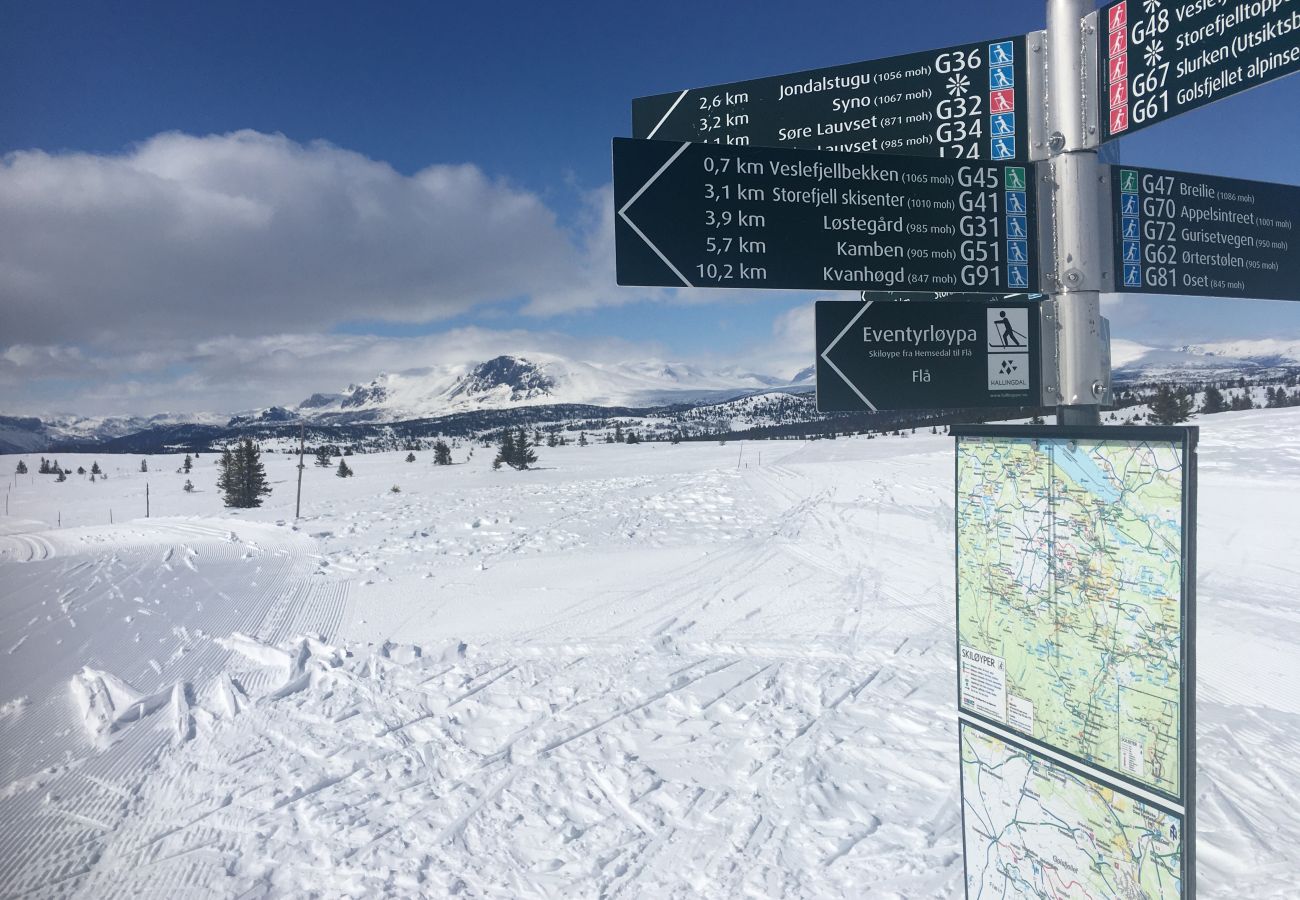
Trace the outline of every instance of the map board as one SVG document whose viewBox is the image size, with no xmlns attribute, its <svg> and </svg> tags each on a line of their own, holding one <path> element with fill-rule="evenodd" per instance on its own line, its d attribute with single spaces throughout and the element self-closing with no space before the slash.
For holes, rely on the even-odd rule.
<svg viewBox="0 0 1300 900">
<path fill-rule="evenodd" d="M 1080 898 L 1141 898 L 1145 900 L 1183 900 L 1194 896 L 1194 855 L 1185 817 L 1127 791 L 1110 786 L 1061 761 L 1054 760 L 963 720 L 959 725 L 966 897 L 970 899 L 1008 897 L 1065 900 Z"/>
<path fill-rule="evenodd" d="M 1050 428 L 956 426 L 957 637 L 960 710 L 1179 805 L 1188 798 L 1194 725 L 1193 618 L 1195 429 L 1130 427 Z"/>
<path fill-rule="evenodd" d="M 1112 168 L 1113 264 L 1119 276 L 1117 288 L 1127 292 L 1286 300 L 1300 300 L 1300 187 L 1147 168 L 1116 166 Z"/>
<path fill-rule="evenodd" d="M 936 50 L 646 97 L 632 101 L 633 137 L 637 138 L 812 149 L 858 153 L 883 153 L 1013 162 L 1029 158 L 1026 38 L 1017 36 Z"/>
</svg>

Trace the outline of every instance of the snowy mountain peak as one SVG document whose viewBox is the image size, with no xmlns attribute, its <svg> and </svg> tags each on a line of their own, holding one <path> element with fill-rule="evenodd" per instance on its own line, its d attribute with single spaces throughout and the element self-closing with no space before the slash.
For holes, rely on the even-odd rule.
<svg viewBox="0 0 1300 900">
<path fill-rule="evenodd" d="M 511 402 L 523 402 L 549 396 L 556 385 L 556 381 L 539 366 L 525 359 L 503 355 L 477 365 L 458 382 L 447 395 L 448 400 L 453 401 L 464 398 L 480 398 L 507 399 Z"/>
</svg>

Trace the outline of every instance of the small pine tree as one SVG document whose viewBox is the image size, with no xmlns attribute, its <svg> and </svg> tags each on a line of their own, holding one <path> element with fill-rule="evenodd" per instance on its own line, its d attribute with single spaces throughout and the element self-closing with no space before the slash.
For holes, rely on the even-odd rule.
<svg viewBox="0 0 1300 900">
<path fill-rule="evenodd" d="M 189 474 L 192 470 L 193 462 L 192 457 L 187 453 L 182 464 L 182 470 L 185 474 Z"/>
<path fill-rule="evenodd" d="M 326 446 L 322 446 L 316 449 L 315 458 L 315 465 L 321 467 L 328 467 L 332 466 L 330 447 Z"/>
<path fill-rule="evenodd" d="M 56 480 L 58 482 L 63 482 L 67 480 L 67 477 L 65 473 L 59 470 Z"/>
<path fill-rule="evenodd" d="M 401 493 L 401 488 L 397 485 L 393 485 L 390 489 L 390 493 Z"/>
<path fill-rule="evenodd" d="M 41 457 L 38 469 L 38 474 L 46 475 L 51 473 L 50 462 L 43 457 Z"/>
<path fill-rule="evenodd" d="M 642 440 L 635 431 L 629 430 L 626 437 L 626 444 L 639 444 Z"/>
<path fill-rule="evenodd" d="M 510 429 L 506 428 L 502 430 L 497 454 L 492 463 L 494 469 L 500 469 L 502 465 L 514 465 L 515 453 L 515 443 L 514 436 Z"/>
<path fill-rule="evenodd" d="M 86 475 L 86 471 L 83 466 L 79 466 L 76 471 L 77 471 L 77 474 L 82 475 Z"/>
<path fill-rule="evenodd" d="M 222 470 L 218 480 L 218 487 L 222 490 L 225 506 L 233 508 L 252 508 L 261 506 L 263 496 L 271 494 L 271 490 L 266 481 L 265 470 L 260 458 L 260 451 L 251 439 L 245 438 L 232 453 L 227 447 L 219 464 Z"/>
<path fill-rule="evenodd" d="M 354 474 L 351 468 L 347 464 L 345 459 L 340 459 L 340 461 L 336 473 L 337 477 L 343 478 L 350 477 Z"/>
<path fill-rule="evenodd" d="M 577 442 L 579 446 L 583 447 L 588 446 L 589 442 L 585 433 L 585 431 L 579 433 L 580 434 L 579 438 Z"/>
<path fill-rule="evenodd" d="M 606 433 L 605 439 L 605 443 L 610 444 L 615 443 L 615 439 L 613 433 Z"/>
<path fill-rule="evenodd" d="M 92 475 L 101 475 L 102 472 L 97 461 L 93 462 L 90 471 Z"/>
<path fill-rule="evenodd" d="M 614 442 L 619 443 L 624 442 L 625 438 L 622 428 L 621 422 L 615 421 Z"/>
<path fill-rule="evenodd" d="M 434 461 L 435 465 L 451 465 L 451 454 L 449 446 L 443 440 L 439 439 L 434 443 L 434 452 L 435 456 Z"/>
<path fill-rule="evenodd" d="M 510 463 L 514 468 L 521 470 L 528 468 L 537 461 L 537 456 L 533 449 L 534 445 L 529 439 L 524 427 L 520 427 L 516 434 L 514 458 Z"/>
<path fill-rule="evenodd" d="M 16 467 L 16 474 L 28 474 L 28 468 L 24 460 L 19 460 Z"/>
<path fill-rule="evenodd" d="M 187 479 L 184 485 L 183 490 L 188 493 L 193 492 L 195 489 L 193 485 L 191 480 Z"/>
<path fill-rule="evenodd" d="M 1212 386 L 1206 389 L 1201 410 L 1202 414 L 1212 414 L 1221 412 L 1227 410 L 1227 405 L 1221 392 L 1216 388 Z"/>
<path fill-rule="evenodd" d="M 1150 401 L 1150 419 L 1154 424 L 1171 425 L 1187 420 L 1191 412 L 1191 398 L 1186 394 L 1176 391 L 1168 385 L 1161 385 L 1154 396 Z"/>
<path fill-rule="evenodd" d="M 548 448 L 553 448 L 559 445 L 559 437 L 555 431 L 548 432 L 546 444 Z"/>
<path fill-rule="evenodd" d="M 343 450 L 342 456 L 353 456 L 354 454 L 353 448 L 348 447 Z"/>
<path fill-rule="evenodd" d="M 413 452 L 409 452 L 405 458 L 405 462 L 412 463 L 416 461 L 416 458 Z"/>
<path fill-rule="evenodd" d="M 149 472 L 148 471 L 147 459 L 142 459 L 140 463 L 140 467 L 139 471 L 143 473 Z"/>
</svg>

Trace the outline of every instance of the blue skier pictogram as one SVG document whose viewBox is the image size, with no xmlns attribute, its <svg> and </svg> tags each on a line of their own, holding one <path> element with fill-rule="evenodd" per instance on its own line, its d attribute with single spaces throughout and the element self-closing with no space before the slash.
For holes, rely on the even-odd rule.
<svg viewBox="0 0 1300 900">
<path fill-rule="evenodd" d="M 1019 239 L 1027 239 L 1027 217 L 1008 216 L 1007 221 L 1007 232 L 1009 237 Z"/>
<path fill-rule="evenodd" d="M 1015 141 L 1014 137 L 1008 137 L 1004 138 L 994 138 L 992 142 L 992 158 L 996 160 L 1005 159 L 1011 159 L 1015 157 Z"/>
<path fill-rule="evenodd" d="M 1122 235 L 1124 239 L 1129 240 L 1139 239 L 1140 235 L 1140 219 L 1133 217 L 1124 217 L 1122 221 Z"/>
<path fill-rule="evenodd" d="M 1008 213 L 1019 215 L 1023 215 L 1026 213 L 1027 201 L 1027 196 L 1026 192 L 1016 191 L 1008 191 L 1006 194 L 1006 205 Z"/>
<path fill-rule="evenodd" d="M 1123 281 L 1125 287 L 1141 287 L 1142 283 L 1141 264 L 1125 264 L 1124 269 Z"/>
<path fill-rule="evenodd" d="M 990 89 L 995 90 L 999 89 L 1010 88 L 1014 86 L 1014 71 L 1013 66 L 997 66 L 990 68 L 989 79 Z"/>
<path fill-rule="evenodd" d="M 1008 285 L 1014 288 L 1028 288 L 1028 267 L 1019 265 L 1008 265 Z"/>
<path fill-rule="evenodd" d="M 1139 199 L 1137 194 L 1121 194 L 1121 214 L 1124 216 L 1137 216 L 1139 211 Z"/>
<path fill-rule="evenodd" d="M 990 123 L 991 132 L 993 136 L 1014 136 L 1015 132 L 1015 113 L 1004 113 L 991 116 Z"/>
<path fill-rule="evenodd" d="M 990 45 L 989 50 L 989 55 L 990 65 L 1002 65 L 1011 63 L 1014 59 L 1014 44 L 1011 40 Z"/>
<path fill-rule="evenodd" d="M 1008 243 L 1008 259 L 1013 262 L 1024 263 L 1028 263 L 1027 248 L 1027 241 L 1011 240 Z"/>
<path fill-rule="evenodd" d="M 1123 254 L 1125 262 L 1141 262 L 1141 247 L 1140 242 L 1136 241 L 1126 240 L 1123 244 Z"/>
</svg>

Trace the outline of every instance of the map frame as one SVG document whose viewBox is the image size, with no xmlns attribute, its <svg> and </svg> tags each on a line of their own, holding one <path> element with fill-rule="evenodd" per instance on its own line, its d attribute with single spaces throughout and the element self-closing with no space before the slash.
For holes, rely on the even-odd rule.
<svg viewBox="0 0 1300 900">
<path fill-rule="evenodd" d="M 954 635 L 958 654 L 961 647 L 960 542 L 959 538 L 961 442 L 965 439 L 985 438 L 1021 441 L 1046 440 L 1071 440 L 1079 443 L 1096 442 L 1162 443 L 1174 445 L 1182 454 L 1182 514 L 1181 545 L 1182 567 L 1180 610 L 1181 635 L 1180 652 L 1178 757 L 1179 761 L 1179 791 L 1176 795 L 1011 727 L 1007 724 L 960 705 L 962 668 L 959 660 L 955 674 L 960 715 L 1015 735 L 1019 742 L 1043 749 L 1087 769 L 1104 773 L 1111 782 L 1156 797 L 1185 811 L 1189 828 L 1193 824 L 1192 808 L 1195 795 L 1196 669 L 1195 585 L 1196 581 L 1197 444 L 1200 430 L 1194 426 L 1077 426 L 991 425 L 953 425 L 949 431 L 954 440 Z"/>
<path fill-rule="evenodd" d="M 1045 754 L 1018 735 L 1009 733 L 1005 729 L 991 727 L 963 712 L 958 717 L 957 737 L 959 768 L 959 801 L 961 809 L 961 835 L 963 868 L 962 877 L 963 897 L 967 900 L 982 900 L 971 896 L 967 827 L 966 779 L 964 759 L 965 739 L 964 729 L 968 728 L 1018 749 L 1036 760 L 1058 768 L 1082 780 L 1093 782 L 1178 820 L 1181 832 L 1180 879 L 1179 900 L 1192 900 L 1196 895 L 1196 834 L 1193 809 L 1189 806 L 1182 808 L 1166 803 L 1159 796 L 1146 790 L 1136 791 L 1119 784 L 1109 782 L 1101 771 L 1088 767 L 1071 765 L 1060 753 Z"/>
</svg>

